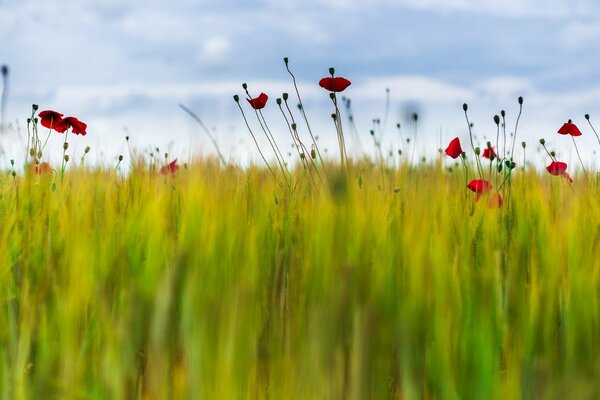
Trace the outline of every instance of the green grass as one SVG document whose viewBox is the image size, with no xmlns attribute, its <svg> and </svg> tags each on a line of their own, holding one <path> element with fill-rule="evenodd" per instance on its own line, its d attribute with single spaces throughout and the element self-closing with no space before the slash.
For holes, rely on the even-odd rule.
<svg viewBox="0 0 600 400">
<path fill-rule="evenodd" d="M 199 160 L 172 176 L 162 176 L 146 168 L 134 168 L 129 176 L 119 177 L 110 169 L 68 170 L 63 185 L 52 191 L 51 178 L 32 175 L 2 178 L 0 204 L 0 398 L 149 399 L 437 399 L 600 398 L 600 189 L 577 176 L 573 192 L 560 177 L 515 171 L 512 195 L 501 210 L 491 210 L 466 190 L 462 171 L 446 172 L 439 163 L 383 171 L 367 164 L 353 167 L 348 182 L 331 165 L 328 174 L 333 184 L 319 190 L 310 189 L 300 171 L 295 172 L 296 190 L 285 194 L 264 168 L 222 168 L 213 160 Z"/>
</svg>

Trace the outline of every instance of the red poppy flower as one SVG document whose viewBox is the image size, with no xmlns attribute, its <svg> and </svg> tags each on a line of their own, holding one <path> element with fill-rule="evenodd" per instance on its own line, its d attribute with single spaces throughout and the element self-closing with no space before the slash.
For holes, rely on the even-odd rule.
<svg viewBox="0 0 600 400">
<path fill-rule="evenodd" d="M 484 179 L 477 179 L 469 182 L 467 186 L 468 189 L 476 193 L 480 194 L 487 193 L 490 189 L 491 191 L 492 186 L 489 181 L 488 181 Z"/>
<path fill-rule="evenodd" d="M 455 159 L 461 155 L 463 151 L 461 147 L 460 141 L 458 137 L 455 137 L 449 144 L 445 151 L 446 154 L 452 158 Z"/>
<path fill-rule="evenodd" d="M 50 110 L 46 110 L 39 113 L 38 116 L 39 116 L 41 125 L 45 127 L 50 129 L 54 129 L 55 127 L 62 119 L 63 114 Z"/>
<path fill-rule="evenodd" d="M 342 77 L 327 77 L 319 80 L 319 85 L 325 89 L 332 92 L 341 92 L 351 85 L 350 81 Z"/>
<path fill-rule="evenodd" d="M 164 175 L 169 174 L 167 173 L 173 174 L 179 169 L 179 165 L 177 163 L 177 159 L 175 159 L 175 160 L 164 166 L 160 169 L 160 173 Z"/>
<path fill-rule="evenodd" d="M 489 198 L 488 203 L 488 207 L 491 209 L 497 209 L 502 207 L 503 201 L 502 196 L 498 193 L 493 193 Z"/>
<path fill-rule="evenodd" d="M 39 175 L 51 173 L 52 171 L 52 169 L 49 163 L 47 162 L 42 162 L 42 163 L 35 165 L 34 170 L 35 173 Z"/>
<path fill-rule="evenodd" d="M 563 125 L 558 131 L 559 134 L 566 135 L 577 136 L 581 136 L 582 134 L 576 125 L 571 122 L 571 120 L 567 121 L 569 122 L 563 124 Z"/>
<path fill-rule="evenodd" d="M 567 164 L 563 162 L 553 161 L 550 165 L 546 167 L 547 171 L 552 175 L 561 175 L 565 172 L 567 168 Z"/>
<path fill-rule="evenodd" d="M 265 93 L 260 93 L 259 97 L 248 99 L 247 100 L 250 104 L 255 110 L 259 110 L 265 107 L 266 103 L 267 103 L 268 97 Z"/>
<path fill-rule="evenodd" d="M 60 121 L 54 128 L 58 132 L 63 133 L 70 128 L 72 129 L 72 133 L 76 134 L 80 134 L 85 137 L 87 125 L 74 117 L 66 117 Z"/>
<path fill-rule="evenodd" d="M 490 158 L 493 153 L 494 158 L 497 158 L 497 155 L 494 150 L 492 146 L 491 148 L 485 148 L 483 153 L 482 156 L 482 157 L 490 159 Z"/>
</svg>

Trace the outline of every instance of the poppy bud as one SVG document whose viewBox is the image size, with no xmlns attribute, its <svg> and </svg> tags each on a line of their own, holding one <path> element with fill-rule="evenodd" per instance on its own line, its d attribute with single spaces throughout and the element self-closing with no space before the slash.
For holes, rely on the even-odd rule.
<svg viewBox="0 0 600 400">
<path fill-rule="evenodd" d="M 539 142 L 541 145 L 545 145 L 545 138 L 544 140 L 543 138 L 539 140 Z"/>
<path fill-rule="evenodd" d="M 127 136 L 125 137 L 126 141 L 129 141 L 129 136 Z"/>
<path fill-rule="evenodd" d="M 329 95 L 329 96 L 332 100 L 335 99 L 335 93 L 333 92 L 332 91 Z"/>
<path fill-rule="evenodd" d="M 32 120 L 30 119 L 32 118 L 27 118 L 27 124 L 30 124 Z"/>
<path fill-rule="evenodd" d="M 493 161 L 495 158 L 496 157 L 494 153 L 492 152 L 490 152 L 489 157 L 490 161 Z"/>
<path fill-rule="evenodd" d="M 281 98 L 277 98 L 276 101 L 277 104 L 280 105 L 282 104 L 282 100 Z"/>
<path fill-rule="evenodd" d="M 511 162 L 509 160 L 505 160 L 505 164 L 507 168 L 510 168 Z"/>
<path fill-rule="evenodd" d="M 497 172 L 500 173 L 501 173 L 503 168 L 503 164 L 502 163 L 498 163 L 497 168 Z"/>
<path fill-rule="evenodd" d="M 480 155 L 480 151 L 481 152 L 479 147 L 476 147 L 475 149 L 475 153 L 478 157 Z"/>
<path fill-rule="evenodd" d="M 402 154 L 402 150 L 398 150 L 398 155 L 401 156 Z"/>
<path fill-rule="evenodd" d="M 397 129 L 400 129 L 401 128 L 401 124 L 399 123 L 396 124 Z"/>
<path fill-rule="evenodd" d="M 500 121 L 500 117 L 497 115 L 496 115 L 492 118 L 494 118 L 494 123 L 495 121 L 496 125 L 499 125 Z"/>
<path fill-rule="evenodd" d="M 313 147 L 311 149 L 311 157 L 312 159 L 316 159 L 316 151 L 314 147 L 314 144 Z"/>
<path fill-rule="evenodd" d="M 461 158 L 464 159 L 466 159 L 466 152 L 463 151 L 461 154 Z"/>
<path fill-rule="evenodd" d="M 419 117 L 417 113 L 416 112 L 412 114 L 412 118 L 414 122 L 417 122 Z"/>
<path fill-rule="evenodd" d="M 300 110 L 304 109 L 303 108 L 302 104 L 300 103 L 298 103 L 297 108 Z"/>
<path fill-rule="evenodd" d="M 36 156 L 35 155 L 35 151 L 34 149 L 30 149 L 29 155 L 32 157 Z"/>
<path fill-rule="evenodd" d="M 506 114 L 504 110 L 501 110 L 501 113 L 500 113 L 503 118 L 504 118 Z"/>
<path fill-rule="evenodd" d="M 37 117 L 33 119 L 34 124 L 37 124 L 38 122 L 38 118 Z"/>
<path fill-rule="evenodd" d="M 123 159 L 123 155 L 119 155 L 118 160 L 120 163 Z"/>
<path fill-rule="evenodd" d="M 335 73 L 335 69 L 332 67 L 329 68 L 329 73 L 333 76 Z"/>
<path fill-rule="evenodd" d="M 584 116 L 586 120 L 589 120 L 590 119 L 590 115 L 589 114 L 585 114 L 585 116 Z"/>
<path fill-rule="evenodd" d="M 289 57 L 284 57 L 283 62 L 284 60 L 285 65 L 287 66 L 289 61 L 288 58 Z"/>
<path fill-rule="evenodd" d="M 296 123 L 292 123 L 291 126 L 291 127 L 294 131 L 295 129 L 296 131 L 297 125 Z"/>
<path fill-rule="evenodd" d="M 14 159 L 12 159 L 10 160 L 11 166 L 14 166 Z"/>
<path fill-rule="evenodd" d="M 289 96 L 289 94 L 287 93 L 283 93 L 282 96 L 283 100 L 286 101 L 288 100 Z"/>
<path fill-rule="evenodd" d="M 85 149 L 84 150 L 85 155 L 86 154 L 90 151 L 90 147 L 88 146 L 87 145 Z"/>
<path fill-rule="evenodd" d="M 68 162 L 69 160 L 69 155 L 65 155 L 64 158 L 65 162 Z"/>
<path fill-rule="evenodd" d="M 32 109 L 35 111 L 39 109 L 37 108 L 39 108 L 37 104 L 32 104 Z"/>
<path fill-rule="evenodd" d="M 300 157 L 303 161 L 305 159 L 305 155 L 303 151 L 301 154 L 300 152 Z"/>
<path fill-rule="evenodd" d="M 373 136 L 374 136 L 374 130 L 370 130 L 370 135 Z"/>
<path fill-rule="evenodd" d="M 67 150 L 69 146 L 68 142 L 65 142 L 63 145 L 63 149 L 66 150 Z"/>
<path fill-rule="evenodd" d="M 237 103 L 239 102 L 239 97 L 237 94 L 233 96 L 234 101 Z"/>
<path fill-rule="evenodd" d="M 167 161 L 168 157 L 168 153 L 165 153 L 164 156 L 164 157 Z"/>
<path fill-rule="evenodd" d="M 526 142 L 522 142 L 521 144 L 523 149 L 527 148 L 526 147 Z"/>
<path fill-rule="evenodd" d="M 551 151 L 550 154 L 552 157 L 555 157 L 556 155 L 555 151 Z"/>
<path fill-rule="evenodd" d="M 331 116 L 334 121 L 335 121 L 337 117 L 335 113 L 332 113 Z"/>
<path fill-rule="evenodd" d="M 522 105 L 523 103 L 523 97 L 521 96 L 519 96 L 518 101 L 519 105 Z"/>
<path fill-rule="evenodd" d="M 463 105 L 463 110 L 466 112 L 468 110 L 468 106 L 465 102 Z"/>
<path fill-rule="evenodd" d="M 40 160 L 42 157 L 42 152 L 40 151 L 38 151 L 37 156 Z"/>
<path fill-rule="evenodd" d="M 515 168 L 516 167 L 516 163 L 513 161 L 511 161 L 510 164 L 510 168 L 511 170 Z"/>
<path fill-rule="evenodd" d="M 16 176 L 16 173 L 13 169 L 12 174 L 13 178 L 17 177 Z"/>
<path fill-rule="evenodd" d="M 247 83 L 243 83 L 242 86 L 242 87 L 245 91 L 247 88 Z"/>
<path fill-rule="evenodd" d="M 8 74 L 9 70 L 7 65 L 2 65 L 1 69 L 1 73 L 3 77 L 6 77 Z"/>
</svg>

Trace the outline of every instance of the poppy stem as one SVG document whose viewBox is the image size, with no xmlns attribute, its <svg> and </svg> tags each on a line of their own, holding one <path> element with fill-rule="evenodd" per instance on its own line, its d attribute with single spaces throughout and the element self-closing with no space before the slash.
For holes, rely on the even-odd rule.
<svg viewBox="0 0 600 400">
<path fill-rule="evenodd" d="M 516 121 L 515 126 L 515 130 L 513 136 L 513 142 L 511 147 L 511 151 L 510 155 L 511 159 L 513 158 L 514 148 L 516 141 L 518 127 L 521 115 L 522 115 L 522 111 L 523 107 L 522 97 L 519 97 L 519 112 Z"/>
<path fill-rule="evenodd" d="M 65 140 L 63 146 L 63 153 L 61 171 L 61 183 L 63 182 L 64 178 L 65 167 L 66 159 L 67 142 L 68 134 L 68 128 L 65 132 Z"/>
<path fill-rule="evenodd" d="M 197 122 L 202 128 L 206 134 L 213 145 L 216 151 L 218 156 L 224 167 L 228 164 L 227 163 L 222 153 L 221 152 L 217 142 L 210 132 L 210 131 L 198 116 L 190 109 L 183 104 L 179 104 L 179 107 Z"/>
<path fill-rule="evenodd" d="M 267 167 L 270 172 L 279 186 L 283 189 L 283 187 L 277 178 L 276 174 L 270 165 L 262 152 L 254 134 L 253 133 L 250 127 L 244 112 L 239 102 L 236 102 L 242 114 L 243 118 L 248 130 L 250 133 L 254 141 L 260 155 Z"/>
<path fill-rule="evenodd" d="M 583 162 L 580 156 L 580 154 L 578 150 L 578 148 L 575 141 L 574 136 L 571 135 L 571 137 L 573 141 L 577 155 L 582 167 L 584 174 L 585 175 L 587 180 L 589 180 L 589 177 L 586 170 Z"/>
<path fill-rule="evenodd" d="M 597 132 L 591 122 L 589 115 L 586 115 L 586 120 L 587 118 L 588 123 L 593 131 L 600 145 L 600 138 Z"/>
<path fill-rule="evenodd" d="M 472 131 L 471 124 L 468 118 L 467 110 L 466 107 L 466 103 L 463 107 L 466 120 L 468 128 L 470 141 L 472 148 L 474 154 L 476 159 L 476 164 L 478 171 L 478 172 L 480 179 L 483 179 L 483 175 L 478 156 L 474 145 Z"/>
<path fill-rule="evenodd" d="M 302 115 L 306 124 L 317 154 L 323 168 L 325 171 L 325 165 L 316 141 L 315 137 L 312 132 L 310 125 L 307 118 L 297 85 L 296 79 L 294 75 L 291 71 L 288 64 L 287 60 L 286 58 L 285 65 L 286 69 L 292 78 L 294 87 L 296 92 L 299 104 L 299 108 Z M 326 178 L 328 173 L 324 172 L 326 176 Z"/>
</svg>

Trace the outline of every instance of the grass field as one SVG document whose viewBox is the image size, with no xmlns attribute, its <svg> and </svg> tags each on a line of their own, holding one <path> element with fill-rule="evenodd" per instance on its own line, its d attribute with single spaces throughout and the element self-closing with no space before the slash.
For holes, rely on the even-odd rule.
<svg viewBox="0 0 600 400">
<path fill-rule="evenodd" d="M 278 187 L 266 168 L 221 167 L 216 160 L 200 159 L 172 175 L 161 175 L 147 166 L 135 166 L 127 176 L 115 174 L 114 168 L 67 169 L 63 184 L 52 190 L 52 175 L 4 176 L 1 187 L 0 268 L 0 398 L 147 399 L 488 399 L 548 398 L 591 399 L 600 397 L 600 188 L 577 175 L 573 189 L 559 177 L 515 169 L 511 193 L 500 210 L 492 210 L 465 189 L 462 171 L 447 172 L 440 160 L 412 168 L 407 165 L 385 170 L 368 163 L 350 165 L 350 179 L 333 165 L 327 165 L 330 185 L 310 189 L 300 166 L 294 173 L 295 189 L 291 192 Z"/>
</svg>

